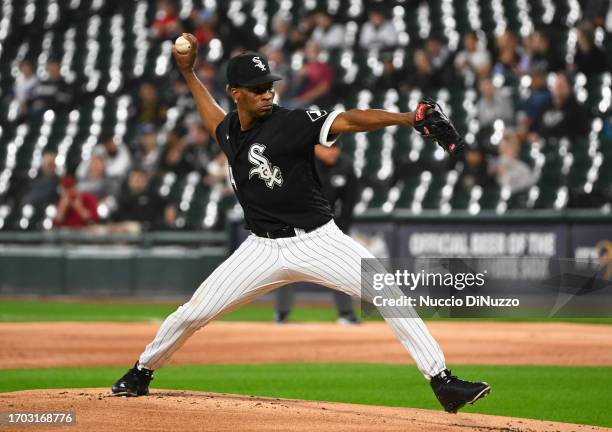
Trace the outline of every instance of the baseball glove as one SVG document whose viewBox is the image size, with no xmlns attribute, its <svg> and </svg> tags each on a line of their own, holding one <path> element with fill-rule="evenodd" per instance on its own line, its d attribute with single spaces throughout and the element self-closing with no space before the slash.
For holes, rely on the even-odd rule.
<svg viewBox="0 0 612 432">
<path fill-rule="evenodd" d="M 422 136 L 433 139 L 446 151 L 452 155 L 456 155 L 462 150 L 465 145 L 464 140 L 448 117 L 442 110 L 439 104 L 429 98 L 424 98 L 419 103 L 415 112 L 415 120 L 414 127 Z"/>
</svg>

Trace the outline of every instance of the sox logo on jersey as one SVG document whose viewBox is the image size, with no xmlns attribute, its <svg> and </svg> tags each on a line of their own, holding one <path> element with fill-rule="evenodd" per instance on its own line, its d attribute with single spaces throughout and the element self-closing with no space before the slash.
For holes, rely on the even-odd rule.
<svg viewBox="0 0 612 432">
<path fill-rule="evenodd" d="M 271 165 L 269 159 L 263 155 L 266 145 L 255 143 L 251 145 L 249 150 L 248 159 L 255 167 L 251 168 L 249 172 L 249 179 L 256 174 L 261 180 L 263 180 L 268 188 L 273 189 L 275 185 L 281 186 L 283 182 L 282 174 L 279 168 Z"/>
</svg>

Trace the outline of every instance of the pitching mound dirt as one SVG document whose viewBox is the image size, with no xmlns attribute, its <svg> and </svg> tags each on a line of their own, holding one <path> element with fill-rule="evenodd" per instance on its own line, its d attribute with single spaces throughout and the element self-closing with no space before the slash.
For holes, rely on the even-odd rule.
<svg viewBox="0 0 612 432">
<path fill-rule="evenodd" d="M 279 399 L 185 391 L 155 390 L 147 397 L 133 398 L 111 397 L 106 389 L 59 389 L 49 390 L 24 391 L 0 394 L 0 411 L 75 411 L 77 427 L 36 427 L 35 431 L 83 430 L 100 432 L 125 430 L 132 431 L 206 430 L 223 431 L 327 431 L 417 431 L 421 432 L 470 431 L 538 432 L 543 431 L 604 431 L 609 429 L 552 422 L 463 413 L 453 415 L 438 411 Z M 2 427 L 2 430 L 34 430 L 34 428 L 17 427 L 10 429 Z"/>
</svg>

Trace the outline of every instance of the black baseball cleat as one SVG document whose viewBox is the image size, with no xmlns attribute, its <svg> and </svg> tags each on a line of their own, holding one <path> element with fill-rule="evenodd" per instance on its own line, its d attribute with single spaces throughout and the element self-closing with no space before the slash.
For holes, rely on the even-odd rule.
<svg viewBox="0 0 612 432">
<path fill-rule="evenodd" d="M 125 396 L 132 397 L 148 395 L 149 391 L 148 385 L 153 379 L 153 371 L 146 369 L 139 370 L 137 361 L 133 368 L 129 369 L 112 387 L 112 392 L 114 396 Z"/>
<path fill-rule="evenodd" d="M 466 404 L 472 404 L 490 393 L 491 387 L 485 382 L 474 382 L 464 381 L 452 375 L 450 371 L 446 369 L 431 379 L 430 384 L 437 398 L 446 412 L 455 413 Z"/>
</svg>

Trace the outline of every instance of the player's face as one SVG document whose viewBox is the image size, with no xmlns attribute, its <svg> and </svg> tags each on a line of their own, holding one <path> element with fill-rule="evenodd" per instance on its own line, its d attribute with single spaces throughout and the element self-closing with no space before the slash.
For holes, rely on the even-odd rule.
<svg viewBox="0 0 612 432">
<path fill-rule="evenodd" d="M 248 111 L 256 118 L 260 118 L 265 117 L 272 112 L 272 107 L 275 91 L 274 92 L 273 82 L 251 87 L 245 87 L 241 88 L 236 99 L 237 103 L 239 104 Z"/>
</svg>

